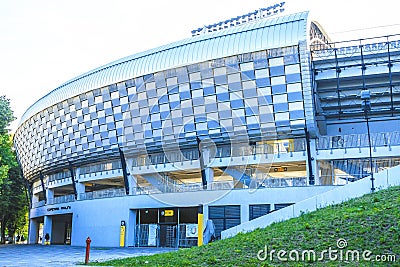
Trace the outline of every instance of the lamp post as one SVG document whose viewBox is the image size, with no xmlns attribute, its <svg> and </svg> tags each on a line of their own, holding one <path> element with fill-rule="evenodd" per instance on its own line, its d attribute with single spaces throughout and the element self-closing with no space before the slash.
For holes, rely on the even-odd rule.
<svg viewBox="0 0 400 267">
<path fill-rule="evenodd" d="M 369 147 L 369 160 L 371 179 L 371 192 L 375 192 L 374 179 L 373 171 L 372 156 L 372 149 L 370 131 L 369 124 L 369 120 L 368 113 L 371 109 L 370 96 L 370 91 L 364 88 L 361 92 L 362 108 L 364 112 L 365 117 L 367 126 L 368 141 Z"/>
</svg>

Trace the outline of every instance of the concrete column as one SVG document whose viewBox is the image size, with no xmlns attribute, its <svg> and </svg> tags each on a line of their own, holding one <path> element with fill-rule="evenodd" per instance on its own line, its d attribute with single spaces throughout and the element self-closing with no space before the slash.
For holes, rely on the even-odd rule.
<svg viewBox="0 0 400 267">
<path fill-rule="evenodd" d="M 133 175 L 132 174 L 128 176 L 129 190 L 129 195 L 136 195 L 137 187 L 138 187 L 137 184 L 137 178 Z"/>
<path fill-rule="evenodd" d="M 47 232 L 50 236 L 50 245 L 51 243 L 52 237 L 51 239 L 52 233 L 52 217 L 47 215 L 45 216 L 44 216 L 43 233 L 42 245 L 46 244 L 45 243 L 45 236 Z"/>
<path fill-rule="evenodd" d="M 77 200 L 81 200 L 82 198 L 82 194 L 86 193 L 85 192 L 85 187 L 84 183 L 79 182 L 80 180 L 80 168 L 76 168 L 75 173 L 75 185 L 77 193 Z"/>
<path fill-rule="evenodd" d="M 30 219 L 28 234 L 28 241 L 27 239 L 28 244 L 36 244 L 38 235 L 39 224 L 36 220 Z"/>
<path fill-rule="evenodd" d="M 129 221 L 127 222 L 126 229 L 126 236 L 127 240 L 126 241 L 126 246 L 132 246 L 132 248 L 135 244 L 136 238 L 136 224 L 137 210 L 129 210 Z"/>
<path fill-rule="evenodd" d="M 46 204 L 53 203 L 54 199 L 54 190 L 49 188 L 47 188 L 45 194 L 46 192 L 46 196 L 47 202 Z"/>
<path fill-rule="evenodd" d="M 249 221 L 249 205 L 247 204 L 244 204 L 240 205 L 240 213 L 241 223 L 243 223 Z"/>
<path fill-rule="evenodd" d="M 207 182 L 207 189 L 211 189 L 212 184 L 214 180 L 214 170 L 207 165 L 209 165 L 211 160 L 210 157 L 211 157 L 209 148 L 203 148 L 201 153 L 202 153 L 203 162 L 204 162 L 206 180 Z"/>
</svg>

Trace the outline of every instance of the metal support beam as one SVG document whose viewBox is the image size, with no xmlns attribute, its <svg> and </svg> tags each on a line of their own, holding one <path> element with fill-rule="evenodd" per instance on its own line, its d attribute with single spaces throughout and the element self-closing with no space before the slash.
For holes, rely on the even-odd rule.
<svg viewBox="0 0 400 267">
<path fill-rule="evenodd" d="M 76 201 L 77 199 L 77 191 L 76 187 L 75 178 L 73 170 L 73 167 L 70 162 L 68 162 L 69 166 L 69 169 L 71 177 L 73 188 L 75 199 Z"/>
<path fill-rule="evenodd" d="M 131 174 L 127 172 L 127 166 L 124 154 L 121 148 L 119 146 L 119 151 L 121 163 L 121 165 L 123 173 L 124 183 L 126 195 L 129 195 L 129 186 L 128 175 L 130 175 Z"/>
<path fill-rule="evenodd" d="M 201 140 L 197 137 L 196 138 L 198 151 L 199 153 L 199 158 L 201 173 L 203 188 L 206 189 L 207 187 L 207 181 L 205 169 L 204 158 L 202 154 L 201 147 L 200 149 L 200 144 Z"/>
<path fill-rule="evenodd" d="M 308 128 L 305 128 L 306 140 L 307 155 L 308 159 L 307 162 L 309 177 L 308 177 L 310 186 L 315 184 L 315 177 L 313 173 L 312 162 L 310 161 L 314 160 L 311 154 L 310 137 L 310 135 L 307 129 Z"/>
<path fill-rule="evenodd" d="M 342 111 L 341 109 L 341 105 L 340 90 L 341 90 L 340 85 L 340 76 L 341 70 L 338 63 L 337 53 L 337 49 L 335 47 L 334 51 L 335 55 L 335 61 L 336 73 L 337 87 L 338 105 L 339 110 L 338 113 L 339 119 L 340 119 Z"/>
<path fill-rule="evenodd" d="M 392 66 L 393 66 L 391 62 L 390 47 L 390 43 L 388 39 L 387 41 L 387 45 L 388 61 L 389 77 L 390 95 L 391 111 L 391 115 L 394 116 L 394 108 L 393 91 L 393 87 L 392 70 Z M 387 39 L 389 38 L 388 36 Z"/>
<path fill-rule="evenodd" d="M 41 171 L 39 174 L 39 175 L 41 182 L 43 192 L 44 196 L 45 203 L 47 204 L 46 187 L 45 189 L 44 181 L 44 177 Z"/>
</svg>

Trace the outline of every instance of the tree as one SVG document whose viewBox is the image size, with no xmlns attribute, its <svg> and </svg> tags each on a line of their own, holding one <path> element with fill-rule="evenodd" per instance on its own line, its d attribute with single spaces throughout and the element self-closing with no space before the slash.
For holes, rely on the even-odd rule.
<svg viewBox="0 0 400 267">
<path fill-rule="evenodd" d="M 5 243 L 5 234 L 7 231 L 10 236 L 13 236 L 15 231 L 23 227 L 26 221 L 27 203 L 24 184 L 24 180 L 21 174 L 19 166 L 16 159 L 16 155 L 12 145 L 12 138 L 7 128 L 14 119 L 13 112 L 10 107 L 10 101 L 4 96 L 0 96 L 0 226 L 1 242 Z"/>
<path fill-rule="evenodd" d="M 13 112 L 10 107 L 10 101 L 3 95 L 4 96 L 0 96 L 0 133 L 1 135 L 6 134 L 8 134 L 8 130 L 7 128 L 10 124 L 11 122 L 15 120 L 15 118 L 13 114 Z"/>
</svg>

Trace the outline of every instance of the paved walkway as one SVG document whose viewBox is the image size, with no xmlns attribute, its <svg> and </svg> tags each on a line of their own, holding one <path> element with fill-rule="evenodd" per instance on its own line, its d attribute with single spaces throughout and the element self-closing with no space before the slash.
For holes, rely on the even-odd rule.
<svg viewBox="0 0 400 267">
<path fill-rule="evenodd" d="M 58 245 L 47 246 L 37 245 L 0 245 L 0 267 L 23 267 L 27 266 L 32 267 L 46 267 L 77 266 L 78 263 L 84 263 L 85 259 L 85 247 L 78 247 Z M 172 251 L 175 249 L 159 248 L 92 248 L 90 252 L 90 262 L 103 261 L 113 259 L 155 254 Z"/>
</svg>

